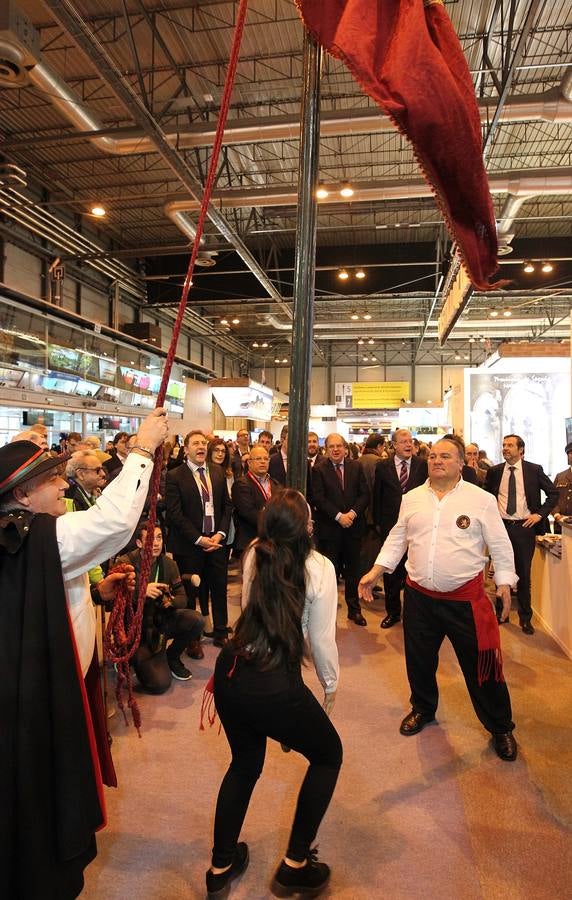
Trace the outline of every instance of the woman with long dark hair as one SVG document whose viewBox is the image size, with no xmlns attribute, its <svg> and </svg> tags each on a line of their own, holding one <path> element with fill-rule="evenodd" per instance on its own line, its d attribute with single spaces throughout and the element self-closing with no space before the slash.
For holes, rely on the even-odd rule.
<svg viewBox="0 0 572 900">
<path fill-rule="evenodd" d="M 275 873 L 271 888 L 276 897 L 286 897 L 298 894 L 317 896 L 326 886 L 330 876 L 329 866 L 316 860 L 316 850 L 311 847 L 334 790 L 342 760 L 342 743 L 328 716 L 333 706 L 339 673 L 335 631 L 337 607 L 337 584 L 333 563 L 311 548 L 309 508 L 302 494 L 288 487 L 270 499 L 260 515 L 259 537 L 244 554 L 243 611 L 236 625 L 234 636 L 218 657 L 215 670 L 214 691 L 216 707 L 232 750 L 232 761 L 220 788 L 216 809 L 212 866 L 206 874 L 208 898 L 226 898 L 231 883 L 248 865 L 248 846 L 238 840 L 255 783 L 262 772 L 268 736 L 305 756 L 310 764 L 299 793 L 297 806 L 286 855 Z M 301 666 L 309 651 L 324 692 L 323 708 L 302 681 Z"/>
</svg>

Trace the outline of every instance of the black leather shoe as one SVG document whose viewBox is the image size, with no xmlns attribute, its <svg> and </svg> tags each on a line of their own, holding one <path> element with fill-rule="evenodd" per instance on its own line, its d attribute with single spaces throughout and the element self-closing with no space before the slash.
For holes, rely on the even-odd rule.
<svg viewBox="0 0 572 900">
<path fill-rule="evenodd" d="M 521 624 L 521 628 L 523 632 L 524 633 L 528 635 L 532 635 L 536 632 L 530 621 L 522 621 Z"/>
<path fill-rule="evenodd" d="M 230 891 L 230 882 L 241 875 L 247 867 L 249 862 L 249 853 L 247 843 L 241 842 L 237 844 L 233 862 L 229 869 L 220 874 L 214 875 L 211 870 L 207 871 L 206 875 L 207 897 L 211 900 L 222 900 L 227 897 Z"/>
<path fill-rule="evenodd" d="M 494 733 L 492 736 L 493 746 L 500 759 L 507 761 L 514 761 L 517 757 L 517 744 L 512 732 L 508 732 L 504 733 Z"/>
<path fill-rule="evenodd" d="M 214 637 L 213 642 L 213 646 L 220 648 L 224 647 L 228 643 L 228 639 L 225 634 L 224 636 L 219 635 Z"/>
<path fill-rule="evenodd" d="M 435 721 L 435 716 L 428 716 L 419 712 L 412 710 L 402 721 L 399 729 L 401 734 L 405 736 L 413 735 L 418 733 L 428 724 Z"/>
<path fill-rule="evenodd" d="M 380 624 L 380 628 L 385 629 L 389 629 L 394 625 L 401 621 L 401 617 L 399 615 L 389 614 L 382 620 Z"/>
<path fill-rule="evenodd" d="M 362 626 L 366 626 L 367 622 L 365 618 L 360 611 L 356 611 L 358 612 L 353 612 L 348 614 L 348 620 L 352 621 L 357 625 Z"/>
</svg>

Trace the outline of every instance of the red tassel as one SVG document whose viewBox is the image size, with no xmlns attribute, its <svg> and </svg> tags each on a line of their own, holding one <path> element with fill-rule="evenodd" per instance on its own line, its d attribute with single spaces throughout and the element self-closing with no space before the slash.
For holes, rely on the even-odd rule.
<svg viewBox="0 0 572 900">
<path fill-rule="evenodd" d="M 204 688 L 201 706 L 199 730 L 203 731 L 205 730 L 204 719 L 206 717 L 210 727 L 212 727 L 216 720 L 216 709 L 214 699 L 214 674 L 212 674 Z"/>
</svg>

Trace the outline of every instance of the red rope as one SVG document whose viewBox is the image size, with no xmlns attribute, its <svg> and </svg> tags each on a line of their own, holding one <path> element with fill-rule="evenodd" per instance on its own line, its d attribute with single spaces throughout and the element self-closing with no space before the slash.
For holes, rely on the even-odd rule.
<svg viewBox="0 0 572 900">
<path fill-rule="evenodd" d="M 123 709 L 122 695 L 123 686 L 127 686 L 129 702 L 135 725 L 139 730 L 140 720 L 136 703 L 133 697 L 129 662 L 139 645 L 144 604 L 151 566 L 154 529 L 156 521 L 156 506 L 162 467 L 162 447 L 156 449 L 151 485 L 151 498 L 145 544 L 142 553 L 138 595 L 135 603 L 124 600 L 118 606 L 118 613 L 110 618 L 106 632 L 106 654 L 109 659 L 114 644 L 118 652 L 113 654 L 117 670 L 117 688 L 118 706 Z M 215 185 L 219 158 L 229 109 L 246 17 L 248 0 L 240 0 L 215 139 L 204 189 L 194 242 L 163 373 L 156 406 L 161 407 L 164 403 L 179 336 L 192 282 L 192 277 L 199 249 L 210 200 Z"/>
</svg>

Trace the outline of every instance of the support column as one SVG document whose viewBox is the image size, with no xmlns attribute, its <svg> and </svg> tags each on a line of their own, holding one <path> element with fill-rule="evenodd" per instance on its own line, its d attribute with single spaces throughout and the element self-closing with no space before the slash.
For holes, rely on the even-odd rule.
<svg viewBox="0 0 572 900">
<path fill-rule="evenodd" d="M 300 155 L 298 177 L 298 206 L 293 297 L 292 362 L 290 377 L 287 485 L 306 492 L 307 461 L 307 444 L 312 366 L 312 345 L 314 306 L 317 203 L 315 193 L 318 181 L 319 155 L 321 48 L 309 34 L 305 31 Z"/>
</svg>

